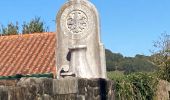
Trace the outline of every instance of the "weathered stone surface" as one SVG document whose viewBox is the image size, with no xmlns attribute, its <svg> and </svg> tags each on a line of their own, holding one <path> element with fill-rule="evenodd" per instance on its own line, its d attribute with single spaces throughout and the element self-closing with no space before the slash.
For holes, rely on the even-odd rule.
<svg viewBox="0 0 170 100">
<path fill-rule="evenodd" d="M 88 85 L 91 87 L 100 87 L 101 83 L 100 85 L 100 80 L 102 79 L 91 79 L 89 80 L 88 81 Z"/>
<path fill-rule="evenodd" d="M 18 80 L 0 80 L 0 87 L 1 85 L 8 86 L 16 86 L 16 82 L 17 84 Z"/>
<path fill-rule="evenodd" d="M 9 97 L 7 97 L 11 100 L 25 100 L 25 98 L 24 93 L 28 93 L 24 91 L 27 89 L 25 87 L 24 89 L 21 87 L 11 87 L 8 89 L 8 93 Z"/>
<path fill-rule="evenodd" d="M 85 94 L 87 91 L 88 82 L 87 79 L 78 79 L 78 90 L 79 88 L 78 93 L 81 95 L 85 95 Z"/>
<path fill-rule="evenodd" d="M 38 94 L 42 95 L 44 92 L 45 91 L 49 89 L 49 86 L 48 88 L 46 87 L 45 86 L 46 89 L 45 90 L 42 88 L 44 88 L 43 85 L 45 84 L 44 81 L 45 80 L 47 79 L 48 80 L 50 79 L 44 78 L 21 78 L 21 80 L 16 84 L 19 86 L 23 87 L 27 87 L 28 91 L 31 93 Z M 52 80 L 51 81 L 52 83 Z M 49 82 L 50 84 L 50 81 Z"/>
<path fill-rule="evenodd" d="M 76 98 L 76 94 L 59 94 L 61 95 L 56 95 L 54 96 L 54 100 L 78 100 Z"/>
<path fill-rule="evenodd" d="M 78 83 L 79 85 L 78 84 L 79 94 L 81 95 L 85 95 L 85 100 L 114 100 L 114 85 L 113 81 L 104 79 L 79 79 Z"/>
<path fill-rule="evenodd" d="M 47 94 L 45 94 L 42 96 L 42 100 L 52 100 L 51 96 Z"/>
<path fill-rule="evenodd" d="M 73 93 L 71 94 L 76 93 L 78 92 L 78 79 L 76 78 L 66 78 L 62 79 L 55 79 L 53 82 L 53 91 L 54 95 L 59 94 L 66 94 Z"/>
<path fill-rule="evenodd" d="M 78 95 L 77 98 L 77 100 L 85 100 L 85 95 Z"/>
<path fill-rule="evenodd" d="M 47 94 L 52 95 L 53 93 L 52 89 L 53 91 L 53 79 L 49 79 L 47 78 L 43 80 L 43 89 L 45 94 Z"/>
<path fill-rule="evenodd" d="M 58 79 L 38 78 L 24 78 L 20 80 L 17 84 L 17 86 L 0 86 L 0 100 L 115 100 L 114 97 L 114 84 L 111 80 L 101 79 L 85 79 L 69 77 L 70 78 Z"/>
<path fill-rule="evenodd" d="M 157 89 L 156 100 L 169 100 L 170 98 L 170 83 L 169 82 L 164 80 L 160 80 L 157 86 Z"/>
<path fill-rule="evenodd" d="M 75 73 L 76 77 L 85 78 L 106 78 L 106 69 L 105 54 L 105 50 L 100 38 L 100 29 L 99 18 L 97 10 L 93 4 L 88 1 L 90 0 L 69 0 L 60 10 L 57 16 L 57 44 L 56 48 L 57 54 L 56 53 L 57 60 L 56 64 L 58 71 L 58 75 L 57 75 L 60 79 L 60 73 L 62 69 L 66 66 L 70 66 L 69 72 L 71 72 Z M 68 55 L 72 55 L 70 56 L 68 58 Z"/>
<path fill-rule="evenodd" d="M 100 89 L 101 88 L 97 87 L 95 89 L 94 87 L 93 93 L 94 91 L 93 95 L 94 93 L 94 97 L 96 97 L 100 95 Z"/>
<path fill-rule="evenodd" d="M 8 98 L 8 89 L 2 86 L 0 88 L 0 100 L 7 100 Z"/>
</svg>

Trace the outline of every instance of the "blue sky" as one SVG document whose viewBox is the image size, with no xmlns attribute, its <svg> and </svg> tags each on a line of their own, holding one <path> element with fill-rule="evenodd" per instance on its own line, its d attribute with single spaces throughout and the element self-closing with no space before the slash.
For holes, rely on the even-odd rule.
<svg viewBox="0 0 170 100">
<path fill-rule="evenodd" d="M 153 41 L 158 39 L 161 33 L 165 31 L 170 34 L 170 0 L 89 0 L 94 4 L 95 4 L 100 14 L 101 22 L 101 30 L 102 40 L 104 43 L 106 48 L 110 49 L 114 52 L 121 53 L 126 56 L 134 56 L 137 54 L 142 54 L 149 55 L 151 54 L 149 50 L 153 48 Z M 50 27 L 50 31 L 56 31 L 56 26 L 54 21 L 57 13 L 59 9 L 67 0 L 1 0 L 0 5 L 0 24 L 6 25 L 7 23 L 19 21 L 20 26 L 24 21 L 28 22 L 37 15 L 46 23 L 46 25 Z"/>
</svg>

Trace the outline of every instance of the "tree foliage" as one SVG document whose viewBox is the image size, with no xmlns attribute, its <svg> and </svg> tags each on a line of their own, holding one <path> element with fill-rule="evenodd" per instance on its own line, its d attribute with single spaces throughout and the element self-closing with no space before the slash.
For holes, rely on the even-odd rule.
<svg viewBox="0 0 170 100">
<path fill-rule="evenodd" d="M 107 71 L 113 71 L 117 69 L 119 62 L 121 62 L 123 59 L 123 55 L 122 55 L 119 53 L 112 53 L 110 50 L 106 49 L 106 61 L 107 67 Z"/>
<path fill-rule="evenodd" d="M 28 23 L 24 22 L 23 23 L 22 27 L 20 28 L 22 28 L 20 31 L 19 26 L 17 21 L 16 24 L 13 24 L 12 22 L 7 25 L 8 26 L 1 25 L 0 30 L 0 34 L 3 35 L 16 35 L 20 33 L 20 34 L 24 34 L 37 33 L 47 32 L 48 31 L 48 27 L 46 27 L 44 22 L 42 21 L 40 17 L 36 17 L 34 18 L 29 22 Z"/>
<path fill-rule="evenodd" d="M 48 27 L 46 27 L 44 22 L 42 21 L 41 21 L 40 17 L 36 17 L 33 19 L 28 23 L 24 22 L 24 24 L 22 26 L 22 32 L 23 34 L 36 33 L 47 32 L 48 31 Z"/>
<path fill-rule="evenodd" d="M 0 33 L 3 35 L 15 35 L 19 33 L 19 27 L 17 21 L 16 24 L 13 24 L 12 22 L 10 23 L 5 27 L 2 25 L 1 26 L 1 30 L 0 28 L 1 32 Z"/>
<path fill-rule="evenodd" d="M 155 71 L 157 67 L 153 64 L 151 63 L 149 59 L 151 58 L 149 56 L 139 55 L 139 54 L 134 57 L 124 57 L 122 54 L 118 53 L 113 53 L 109 50 L 106 50 L 106 59 L 107 71 L 116 71 L 114 70 L 122 71 L 126 74 L 128 74 L 134 72 L 150 72 Z"/>
<path fill-rule="evenodd" d="M 169 36 L 166 32 L 164 33 L 160 36 L 159 40 L 155 41 L 154 42 L 154 46 L 156 50 L 152 53 L 154 53 L 152 56 L 153 60 L 152 58 L 153 63 L 159 67 L 158 74 L 159 78 L 169 81 L 170 81 L 170 34 Z"/>
</svg>

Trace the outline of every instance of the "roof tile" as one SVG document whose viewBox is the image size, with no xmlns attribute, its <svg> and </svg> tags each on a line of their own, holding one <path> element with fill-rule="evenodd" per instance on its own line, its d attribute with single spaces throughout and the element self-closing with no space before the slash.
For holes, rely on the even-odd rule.
<svg viewBox="0 0 170 100">
<path fill-rule="evenodd" d="M 32 34 L 18 35 L 5 36 L 1 36 L 0 39 L 0 76 L 9 76 L 18 74 L 22 74 L 24 75 L 29 74 L 33 74 L 52 73 L 56 73 L 55 60 L 55 44 L 56 42 L 55 33 L 36 33 Z"/>
</svg>

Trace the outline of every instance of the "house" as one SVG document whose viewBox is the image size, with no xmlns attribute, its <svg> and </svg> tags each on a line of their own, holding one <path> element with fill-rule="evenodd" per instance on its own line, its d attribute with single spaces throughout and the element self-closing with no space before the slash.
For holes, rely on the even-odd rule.
<svg viewBox="0 0 170 100">
<path fill-rule="evenodd" d="M 55 52 L 56 38 L 55 33 L 36 33 L 32 34 L 16 35 L 5 36 L 1 36 L 0 39 L 0 76 L 11 76 L 19 74 L 26 75 L 31 74 L 35 74 L 56 73 L 55 60 Z"/>
</svg>

